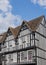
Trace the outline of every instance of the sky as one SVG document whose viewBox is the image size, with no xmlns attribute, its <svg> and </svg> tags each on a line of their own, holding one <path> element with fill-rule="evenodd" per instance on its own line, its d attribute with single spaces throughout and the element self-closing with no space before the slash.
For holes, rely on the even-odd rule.
<svg viewBox="0 0 46 65">
<path fill-rule="evenodd" d="M 6 32 L 9 26 L 10 27 L 15 27 L 21 25 L 22 21 L 24 20 L 28 21 L 38 17 L 42 15 L 44 15 L 46 18 L 46 0 L 0 0 L 0 33 Z"/>
</svg>

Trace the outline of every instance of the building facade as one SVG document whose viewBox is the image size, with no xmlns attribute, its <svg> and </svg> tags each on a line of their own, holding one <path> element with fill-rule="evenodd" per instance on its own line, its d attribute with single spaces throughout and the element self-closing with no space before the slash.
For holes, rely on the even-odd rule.
<svg viewBox="0 0 46 65">
<path fill-rule="evenodd" d="M 45 17 L 43 16 L 41 16 L 33 20 L 26 22 L 28 21 L 23 21 L 21 26 L 19 26 L 15 28 L 10 28 L 12 27 L 8 28 L 8 31 L 4 33 L 3 32 L 3 36 L 0 41 L 0 46 L 1 50 L 0 50 L 2 65 L 9 65 L 22 64 L 38 65 L 46 65 L 46 26 Z"/>
</svg>

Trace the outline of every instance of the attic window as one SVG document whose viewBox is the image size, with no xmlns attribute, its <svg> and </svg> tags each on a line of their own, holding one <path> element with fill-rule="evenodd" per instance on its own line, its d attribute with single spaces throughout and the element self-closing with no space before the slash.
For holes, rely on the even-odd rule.
<svg viewBox="0 0 46 65">
<path fill-rule="evenodd" d="M 8 36 L 11 35 L 13 34 L 10 32 L 8 32 Z"/>
<path fill-rule="evenodd" d="M 12 35 L 11 31 L 10 30 L 9 28 L 7 32 L 9 34 L 7 35 Z"/>
<path fill-rule="evenodd" d="M 27 29 L 27 26 L 25 25 L 23 25 L 21 30 L 23 30 Z"/>
</svg>

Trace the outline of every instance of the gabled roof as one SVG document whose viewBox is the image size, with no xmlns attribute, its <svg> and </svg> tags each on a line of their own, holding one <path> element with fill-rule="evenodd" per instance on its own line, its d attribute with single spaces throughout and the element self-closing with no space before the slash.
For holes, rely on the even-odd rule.
<svg viewBox="0 0 46 65">
<path fill-rule="evenodd" d="M 27 22 L 28 21 L 23 21 L 21 26 L 20 29 L 22 28 L 23 23 L 28 27 L 30 31 L 36 31 L 38 27 L 42 21 L 44 17 L 45 16 L 41 16 L 39 17 L 34 19 Z M 20 31 L 19 29 L 19 31 L 16 37 L 17 37 Z"/>
<path fill-rule="evenodd" d="M 10 27 L 7 29 L 10 29 L 11 33 L 12 33 L 15 39 L 21 26 L 19 26 L 15 28 Z M 4 33 L 1 35 L 0 36 L 2 36 L 2 38 L 0 38 L 0 43 L 1 43 L 6 39 L 7 33 L 6 31 L 5 33 Z"/>
<path fill-rule="evenodd" d="M 42 21 L 44 17 L 45 16 L 41 16 L 37 18 L 29 21 L 27 22 L 28 21 L 23 21 L 21 26 L 19 26 L 15 28 L 9 27 L 11 28 L 9 28 L 15 38 L 17 37 L 22 27 L 23 23 L 30 29 L 28 30 L 35 31 L 36 31 L 39 25 Z M 5 40 L 7 33 L 6 31 L 3 35 L 2 39 L 0 39 L 0 43 L 1 43 Z"/>
<path fill-rule="evenodd" d="M 46 18 L 43 16 L 41 16 L 28 22 L 28 26 L 29 25 L 31 30 L 33 31 L 37 31 L 36 30 L 41 22 L 42 22 L 43 18 Z"/>
<path fill-rule="evenodd" d="M 0 43 L 3 43 L 4 39 L 5 40 L 7 32 L 6 34 L 6 32 L 2 34 L 2 37 L 0 37 Z"/>
<path fill-rule="evenodd" d="M 22 26 L 19 26 L 15 28 L 10 27 L 10 31 L 11 31 L 15 39 L 17 35 L 21 27 Z"/>
</svg>

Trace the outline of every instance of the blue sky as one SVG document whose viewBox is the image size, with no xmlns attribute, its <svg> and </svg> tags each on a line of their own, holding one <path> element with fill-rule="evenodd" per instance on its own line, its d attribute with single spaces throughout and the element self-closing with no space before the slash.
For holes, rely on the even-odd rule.
<svg viewBox="0 0 46 65">
<path fill-rule="evenodd" d="M 46 8 L 43 7 L 37 4 L 32 3 L 31 0 L 10 0 L 12 6 L 13 6 L 12 12 L 14 15 L 18 15 L 17 14 L 23 17 L 22 18 L 22 19 L 29 20 L 30 20 L 39 16 L 44 15 L 46 16 Z"/>
<path fill-rule="evenodd" d="M 46 17 L 46 0 L 0 0 L 0 33 L 2 33 L 6 31 L 7 31 L 8 27 L 15 27 L 21 24 L 23 20 L 27 20 L 28 21 L 32 19 L 36 18 L 42 15 L 45 15 Z"/>
</svg>

